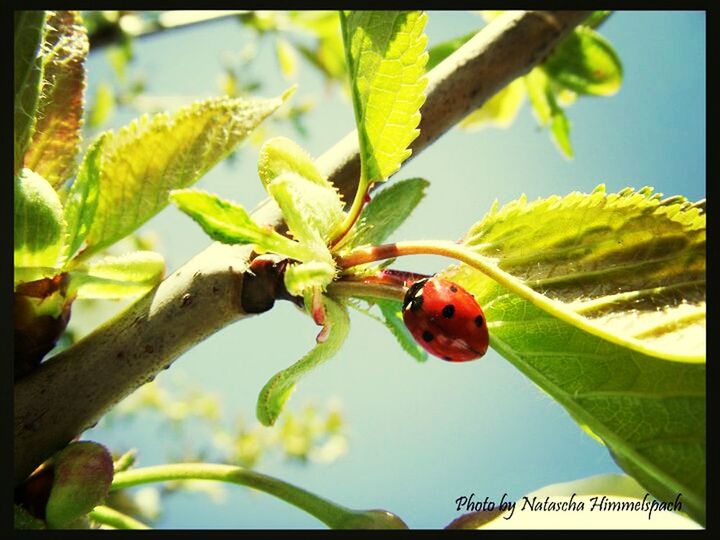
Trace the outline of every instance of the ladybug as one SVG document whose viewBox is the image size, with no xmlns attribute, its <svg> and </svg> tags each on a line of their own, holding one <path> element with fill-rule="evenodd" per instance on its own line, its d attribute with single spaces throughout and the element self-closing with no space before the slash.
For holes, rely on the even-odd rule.
<svg viewBox="0 0 720 540">
<path fill-rule="evenodd" d="M 486 353 L 489 342 L 487 323 L 483 312 L 473 295 L 455 283 L 436 277 L 419 279 L 408 288 L 403 304 L 403 319 L 406 326 L 418 343 L 431 354 L 447 361 L 456 362 L 463 362 L 480 358 Z"/>
</svg>

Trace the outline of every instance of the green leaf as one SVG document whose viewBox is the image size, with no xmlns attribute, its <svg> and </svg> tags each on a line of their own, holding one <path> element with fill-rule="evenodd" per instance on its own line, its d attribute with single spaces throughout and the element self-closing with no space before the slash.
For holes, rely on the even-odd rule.
<svg viewBox="0 0 720 540">
<path fill-rule="evenodd" d="M 63 215 L 63 208 L 56 192 L 44 178 L 28 169 L 22 169 L 19 176 L 15 176 L 14 187 L 14 265 L 20 267 L 55 267 L 63 242 L 66 227 Z"/>
<path fill-rule="evenodd" d="M 278 176 L 267 187 L 267 191 L 276 202 L 282 211 L 283 216 L 290 232 L 294 238 L 314 251 L 317 258 L 332 262 L 332 258 L 326 244 L 336 226 L 342 221 L 344 216 L 342 199 L 334 188 L 326 187 L 294 173 L 286 172 Z"/>
<path fill-rule="evenodd" d="M 165 262 L 160 254 L 148 251 L 138 251 L 119 256 L 109 256 L 102 259 L 88 264 L 86 268 L 70 271 L 70 289 L 77 292 L 77 298 L 112 299 L 117 299 L 146 292 L 162 280 L 165 270 Z"/>
<path fill-rule="evenodd" d="M 328 284 L 332 282 L 335 277 L 336 269 L 334 265 L 326 262 L 316 261 L 309 261 L 309 262 L 298 264 L 292 264 L 287 266 L 284 277 L 284 281 L 287 291 L 294 296 L 303 296 L 306 292 L 317 288 L 324 291 Z"/>
<path fill-rule="evenodd" d="M 496 94 L 481 107 L 471 113 L 462 120 L 459 125 L 466 130 L 473 131 L 489 125 L 493 125 L 504 128 L 509 127 L 515 119 L 522 105 L 526 92 L 526 88 L 523 78 L 516 79 Z"/>
<path fill-rule="evenodd" d="M 42 92 L 39 98 L 35 131 L 24 158 L 24 166 L 33 170 L 45 178 L 56 188 L 74 174 L 76 166 L 75 159 L 80 148 L 86 77 L 84 64 L 89 48 L 88 37 L 79 11 L 54 11 L 49 13 L 42 49 L 43 75 Z"/>
<path fill-rule="evenodd" d="M 490 332 L 491 346 L 567 409 L 579 424 L 606 443 L 617 463 L 655 496 L 666 500 L 681 492 L 694 519 L 705 521 L 705 214 L 679 197 L 663 201 L 648 188 L 636 192 L 629 188 L 616 194 L 606 194 L 601 186 L 590 195 L 577 193 L 527 203 L 524 198 L 492 211 L 470 231 L 464 243 L 496 269 L 496 281 L 466 266 L 444 272 L 443 277 L 453 280 L 473 293 L 484 308 Z"/>
<path fill-rule="evenodd" d="M 305 11 L 290 12 L 291 21 L 299 27 L 310 31 L 317 38 L 317 43 L 314 49 L 296 43 L 298 50 L 308 62 L 323 73 L 327 79 L 345 82 L 347 73 L 346 68 L 342 37 L 338 12 L 332 11 Z"/>
<path fill-rule="evenodd" d="M 276 40 L 276 52 L 279 65 L 282 73 L 285 78 L 291 78 L 295 76 L 297 72 L 297 54 L 292 44 L 285 39 L 278 37 Z"/>
<path fill-rule="evenodd" d="M 18 266 L 14 266 L 14 288 L 20 283 L 36 281 L 45 278 L 49 278 L 53 277 L 61 272 L 59 268 L 55 267 L 50 267 L 34 266 L 30 267 Z"/>
<path fill-rule="evenodd" d="M 584 27 L 585 26 L 592 28 L 596 28 L 602 24 L 614 11 L 608 10 L 596 10 L 582 23 Z"/>
<path fill-rule="evenodd" d="M 542 126 L 548 125 L 552 117 L 552 111 L 551 106 L 548 100 L 549 86 L 549 81 L 547 75 L 540 68 L 535 68 L 524 78 L 530 102 L 538 122 Z"/>
<path fill-rule="evenodd" d="M 551 92 L 548 97 L 552 112 L 550 129 L 553 140 L 566 158 L 571 159 L 573 156 L 573 151 L 570 139 L 570 123 L 564 111 L 558 104 L 554 95 Z"/>
<path fill-rule="evenodd" d="M 481 10 L 476 13 L 482 16 L 482 17 L 487 23 L 491 22 L 502 15 L 506 10 Z"/>
<path fill-rule="evenodd" d="M 549 78 L 540 68 L 535 68 L 525 78 L 526 87 L 530 101 L 538 121 L 541 126 L 549 124 L 552 138 L 559 150 L 568 158 L 572 158 L 573 152 L 569 136 L 570 124 L 562 108 L 558 102 Z"/>
<path fill-rule="evenodd" d="M 15 11 L 13 15 L 14 21 L 14 175 L 18 174 L 22 166 L 22 161 L 35 128 L 37 107 L 41 89 L 41 84 L 43 73 L 43 64 L 39 52 L 42 42 L 46 16 L 46 11 Z"/>
<path fill-rule="evenodd" d="M 103 445 L 89 441 L 80 441 L 71 443 L 57 454 L 55 462 L 53 483 L 46 509 L 46 518 L 50 528 L 62 528 L 69 525 L 92 510 L 96 505 L 100 504 L 108 494 L 113 477 L 113 463 L 111 455 Z"/>
<path fill-rule="evenodd" d="M 65 203 L 64 215 L 67 226 L 67 238 L 65 244 L 65 265 L 69 262 L 81 246 L 88 234 L 94 219 L 99 200 L 100 162 L 103 146 L 109 134 L 102 134 L 89 148 L 86 153 L 77 176 L 69 190 Z"/>
<path fill-rule="evenodd" d="M 343 36 L 350 75 L 352 96 L 358 132 L 361 162 L 361 181 L 371 183 L 385 180 L 394 173 L 411 153 L 409 146 L 419 134 L 418 126 L 421 116 L 419 110 L 425 99 L 424 91 L 427 83 L 424 73 L 428 56 L 425 50 L 427 38 L 423 32 L 428 15 L 419 11 L 400 12 L 396 11 L 352 11 L 347 16 L 340 14 L 343 25 Z"/>
<path fill-rule="evenodd" d="M 87 264 L 87 271 L 88 275 L 100 278 L 133 281 L 145 281 L 152 280 L 159 281 L 165 270 L 164 258 L 158 253 L 150 251 L 138 251 L 119 256 L 109 256 L 97 261 Z"/>
<path fill-rule="evenodd" d="M 308 153 L 295 142 L 285 137 L 275 137 L 266 141 L 260 149 L 258 160 L 258 174 L 265 188 L 281 174 L 287 172 L 295 173 L 316 184 L 332 189 L 335 188 L 320 171 Z"/>
<path fill-rule="evenodd" d="M 543 64 L 543 69 L 556 82 L 580 94 L 600 95 L 604 96 L 613 95 L 620 89 L 623 73 L 621 61 L 610 43 L 594 30 L 585 26 L 581 26 L 563 40 Z"/>
<path fill-rule="evenodd" d="M 126 68 L 134 56 L 133 45 L 133 37 L 127 34 L 123 34 L 120 39 L 119 43 L 110 47 L 106 54 L 108 61 L 112 67 L 116 76 L 119 81 L 124 82 L 126 79 Z"/>
<path fill-rule="evenodd" d="M 106 123 L 113 115 L 115 111 L 115 93 L 112 86 L 106 82 L 103 81 L 98 84 L 93 102 L 88 115 L 88 126 L 92 128 L 98 127 Z"/>
<path fill-rule="evenodd" d="M 261 34 L 268 32 L 277 31 L 279 27 L 283 24 L 283 17 L 284 13 L 280 12 L 266 11 L 249 11 L 238 15 L 239 19 L 246 25 L 249 26 Z"/>
<path fill-rule="evenodd" d="M 167 205 L 169 190 L 190 186 L 231 152 L 260 123 L 283 103 L 284 97 L 273 99 L 231 99 L 217 98 L 194 103 L 171 115 L 163 113 L 150 117 L 145 115 L 116 133 L 111 133 L 103 146 L 100 183 L 100 196 L 95 220 L 86 241 L 91 252 L 96 252 L 112 244 L 135 230 Z"/>
<path fill-rule="evenodd" d="M 543 299 L 537 305 L 590 333 L 640 353 L 680 362 L 705 363 L 705 334 L 706 214 L 680 197 L 663 201 L 660 194 L 647 187 L 638 191 L 628 188 L 617 193 L 607 194 L 602 184 L 590 194 L 574 192 L 564 197 L 554 196 L 528 203 L 524 197 L 499 209 L 495 208 L 472 228 L 463 242 L 477 254 L 491 258 L 510 283 L 520 284 L 527 292 L 529 299 Z"/>
<path fill-rule="evenodd" d="M 259 394 L 256 413 L 260 422 L 265 426 L 273 425 L 299 379 L 335 355 L 339 351 L 347 336 L 349 329 L 349 317 L 345 307 L 329 297 L 322 295 L 322 302 L 326 311 L 326 326 L 330 326 L 325 341 L 317 343 L 313 349 L 297 362 L 288 368 L 279 372 L 268 381 Z"/>
<path fill-rule="evenodd" d="M 705 366 L 701 364 L 668 361 L 646 355 L 599 338 L 569 324 L 511 293 L 482 274 L 464 268 L 443 273 L 443 277 L 454 281 L 473 293 L 483 307 L 489 327 L 491 346 L 566 409 L 581 427 L 603 441 L 618 464 L 658 499 L 672 499 L 680 492 L 691 516 L 703 522 L 705 510 L 705 462 L 706 458 L 705 427 Z"/>
<path fill-rule="evenodd" d="M 426 67 L 427 72 L 431 70 L 476 35 L 479 30 L 475 30 L 471 32 L 459 37 L 442 42 L 433 46 L 428 49 L 428 59 Z"/>
<path fill-rule="evenodd" d="M 413 178 L 394 183 L 377 193 L 364 208 L 357 223 L 348 235 L 348 239 L 343 244 L 343 250 L 367 244 L 378 245 L 384 242 L 409 216 L 425 195 L 425 190 L 429 185 L 429 181 L 419 178 Z"/>
<path fill-rule="evenodd" d="M 171 191 L 170 200 L 197 222 L 212 239 L 228 244 L 253 244 L 260 250 L 269 251 L 301 260 L 309 260 L 313 258 L 313 253 L 299 244 L 281 235 L 269 227 L 262 227 L 255 223 L 243 207 L 230 201 L 224 200 L 216 195 L 199 190 L 189 189 Z"/>
<path fill-rule="evenodd" d="M 418 362 L 422 362 L 426 361 L 428 357 L 426 352 L 419 346 L 406 327 L 402 318 L 402 303 L 390 300 L 378 299 L 373 300 L 378 306 L 382 313 L 384 320 L 386 326 L 390 331 L 404 350 Z"/>
</svg>

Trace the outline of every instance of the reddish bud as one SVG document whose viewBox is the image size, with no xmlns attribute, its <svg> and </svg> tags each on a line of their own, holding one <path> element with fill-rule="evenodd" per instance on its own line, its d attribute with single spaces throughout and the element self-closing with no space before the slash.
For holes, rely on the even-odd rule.
<svg viewBox="0 0 720 540">
<path fill-rule="evenodd" d="M 113 477 L 113 463 L 111 455 L 105 447 L 97 443 L 89 441 L 72 442 L 56 456 L 54 472 L 54 481 L 46 509 L 46 518 L 48 525 L 54 528 L 66 527 L 89 512 L 104 500 L 108 493 Z"/>
</svg>

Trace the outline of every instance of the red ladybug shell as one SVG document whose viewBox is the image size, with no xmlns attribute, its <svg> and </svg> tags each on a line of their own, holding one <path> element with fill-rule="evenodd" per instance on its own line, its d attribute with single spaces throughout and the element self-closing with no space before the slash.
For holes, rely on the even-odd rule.
<svg viewBox="0 0 720 540">
<path fill-rule="evenodd" d="M 419 280 L 412 284 L 407 291 L 403 304 L 403 320 L 416 341 L 431 354 L 447 361 L 462 362 L 481 358 L 487 351 L 489 340 L 487 325 L 483 311 L 473 296 L 460 286 L 444 279 L 433 277 Z"/>
</svg>

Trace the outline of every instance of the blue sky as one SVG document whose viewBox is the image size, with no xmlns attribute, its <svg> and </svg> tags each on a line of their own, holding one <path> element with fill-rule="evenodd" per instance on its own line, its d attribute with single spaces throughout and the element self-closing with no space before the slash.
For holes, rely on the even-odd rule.
<svg viewBox="0 0 720 540">
<path fill-rule="evenodd" d="M 492 350 L 481 361 L 458 365 L 432 360 L 420 365 L 411 360 L 377 322 L 353 312 L 351 335 L 338 356 L 301 382 L 287 406 L 296 410 L 309 401 L 323 406 L 331 397 L 340 401 L 349 431 L 349 452 L 331 465 L 300 466 L 275 458 L 262 461 L 258 469 L 353 508 L 384 508 L 399 514 L 411 527 L 441 528 L 457 516 L 454 499 L 472 493 L 498 499 L 505 493 L 515 498 L 546 485 L 619 470 L 604 448 L 583 432 L 565 411 Z M 600 30 L 613 43 L 623 62 L 625 77 L 621 92 L 610 98 L 582 98 L 568 110 L 576 159 L 569 162 L 557 152 L 546 131 L 540 131 L 526 103 L 512 127 L 468 133 L 453 129 L 399 172 L 398 178 L 423 177 L 432 182 L 425 200 L 392 239 L 457 239 L 498 200 L 505 203 L 525 193 L 529 199 L 607 185 L 608 191 L 650 185 L 667 195 L 682 194 L 693 200 L 704 198 L 706 173 L 705 14 L 700 12 L 616 12 Z M 257 394 L 267 379 L 311 349 L 317 329 L 310 320 L 292 306 L 280 301 L 271 312 L 231 325 L 189 351 L 156 380 L 162 384 L 182 377 L 219 396 L 227 414 L 253 418 Z M 147 95 L 207 97 L 217 94 L 222 54 L 240 50 L 254 35 L 230 19 L 136 41 L 136 58 L 129 70 L 147 76 Z M 315 519 L 271 497 L 231 487 L 224 502 L 216 505 L 204 494 L 179 494 L 168 499 L 159 526 L 170 528 L 322 528 Z M 355 126 L 351 103 L 338 89 L 327 94 L 317 73 L 302 63 L 295 100 L 313 97 L 318 105 L 306 116 L 310 138 L 303 140 L 290 127 L 274 130 L 295 139 L 316 157 Z M 255 169 L 257 149 L 246 144 L 236 161 L 219 164 L 197 184 L 251 208 L 265 197 Z M 172 272 L 211 242 L 192 221 L 171 207 L 142 227 L 159 233 L 159 246 Z M 123 431 L 101 424 L 86 435 L 117 449 L 139 448 L 142 466 L 164 462 L 173 442 L 157 436 L 152 423 L 136 422 Z M 427 29 L 430 45 L 481 27 L 481 18 L 462 12 L 430 12 Z M 278 95 L 291 84 L 280 76 L 270 42 L 260 45 L 254 73 L 263 80 L 262 95 Z M 100 52 L 89 59 L 90 95 L 99 81 L 111 77 L 106 57 Z M 404 269 L 431 273 L 442 269 L 448 261 L 418 256 L 401 265 Z M 116 117 L 111 128 L 120 126 L 136 113 L 126 112 Z"/>
</svg>

